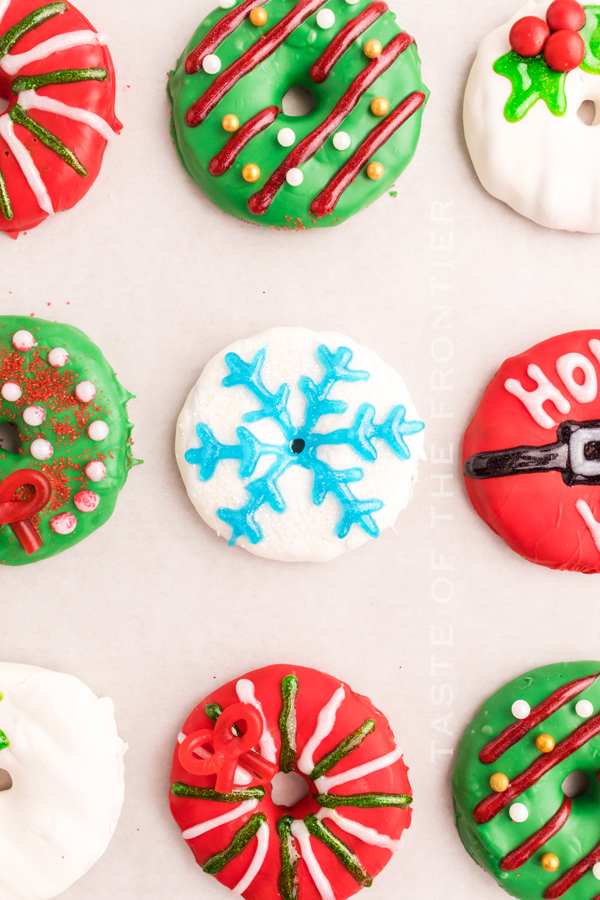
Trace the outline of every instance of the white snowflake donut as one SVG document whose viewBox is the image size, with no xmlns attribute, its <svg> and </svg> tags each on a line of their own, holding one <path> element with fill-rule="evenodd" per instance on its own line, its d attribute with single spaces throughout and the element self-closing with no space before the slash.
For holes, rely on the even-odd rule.
<svg viewBox="0 0 600 900">
<path fill-rule="evenodd" d="M 13 785 L 0 793 L 0 896 L 5 900 L 49 900 L 64 891 L 89 870 L 105 851 L 115 829 L 123 803 L 124 783 L 123 757 L 126 747 L 117 734 L 112 702 L 107 698 L 99 699 L 77 678 L 36 667 L 0 662 L 0 767 L 9 773 Z"/>
<path fill-rule="evenodd" d="M 307 329 L 278 327 L 233 344 L 211 359 L 187 399 L 177 423 L 176 456 L 189 497 L 200 515 L 217 533 L 257 555 L 285 561 L 326 561 L 357 547 L 392 525 L 411 498 L 419 460 L 424 458 L 422 425 L 400 376 L 372 352 L 339 333 L 318 334 Z"/>
<path fill-rule="evenodd" d="M 592 233 L 600 233 L 600 129 L 584 123 L 578 113 L 584 101 L 592 101 L 597 109 L 592 125 L 600 123 L 600 62 L 599 56 L 600 12 L 599 6 L 584 6 L 585 23 L 573 39 L 580 43 L 583 59 L 580 63 L 575 59 L 571 70 L 556 71 L 547 63 L 548 53 L 546 48 L 533 56 L 519 54 L 511 48 L 510 31 L 522 17 L 536 17 L 546 31 L 546 16 L 551 0 L 530 0 L 506 23 L 489 34 L 481 43 L 467 85 L 464 103 L 464 125 L 466 141 L 477 175 L 486 190 L 521 214 L 546 227 Z M 548 45 L 561 31 L 548 37 Z"/>
</svg>

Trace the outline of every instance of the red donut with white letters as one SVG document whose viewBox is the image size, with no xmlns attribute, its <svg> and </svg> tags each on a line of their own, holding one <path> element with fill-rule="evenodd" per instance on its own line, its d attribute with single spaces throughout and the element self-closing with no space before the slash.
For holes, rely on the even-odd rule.
<svg viewBox="0 0 600 900">
<path fill-rule="evenodd" d="M 592 573 L 600 572 L 600 330 L 572 332 L 551 338 L 504 362 L 488 387 L 464 438 L 463 459 L 466 486 L 473 506 L 490 527 L 514 550 L 530 561 L 552 568 Z"/>
</svg>

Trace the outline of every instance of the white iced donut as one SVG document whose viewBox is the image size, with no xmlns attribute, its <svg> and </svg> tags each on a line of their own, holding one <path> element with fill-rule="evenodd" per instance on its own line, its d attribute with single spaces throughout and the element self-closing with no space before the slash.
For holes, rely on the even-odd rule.
<svg viewBox="0 0 600 900">
<path fill-rule="evenodd" d="M 5 900 L 49 900 L 64 891 L 93 865 L 104 852 L 115 829 L 122 807 L 124 786 L 123 757 L 127 746 L 118 738 L 112 702 L 107 698 L 99 699 L 78 678 L 31 666 L 0 662 L 0 767 L 12 778 L 12 786 L 0 793 L 0 896 Z"/>
<path fill-rule="evenodd" d="M 259 556 L 288 561 L 326 561 L 359 546 L 393 524 L 410 499 L 419 461 L 424 458 L 422 424 L 400 376 L 374 353 L 338 333 L 318 334 L 305 328 L 276 328 L 230 345 L 209 362 L 187 398 L 177 424 L 176 456 L 189 497 L 202 518 L 219 534 Z"/>
<path fill-rule="evenodd" d="M 517 121 L 509 121 L 505 114 L 505 107 L 512 91 L 511 79 L 494 71 L 494 63 L 510 51 L 509 32 L 515 22 L 526 15 L 544 19 L 551 0 L 530 0 L 506 23 L 489 34 L 481 43 L 469 77 L 464 100 L 464 126 L 467 145 L 478 177 L 486 190 L 521 214 L 546 227 L 593 233 L 600 233 L 600 127 L 595 127 L 600 121 L 600 76 L 585 69 L 596 68 L 600 73 L 600 62 L 592 55 L 589 38 L 598 22 L 597 7 L 585 7 L 588 22 L 580 33 L 585 43 L 586 56 L 581 66 L 563 76 L 566 109 L 563 115 L 555 115 L 542 97 Z M 584 101 L 593 101 L 596 111 L 593 125 L 584 124 L 578 113 Z"/>
</svg>

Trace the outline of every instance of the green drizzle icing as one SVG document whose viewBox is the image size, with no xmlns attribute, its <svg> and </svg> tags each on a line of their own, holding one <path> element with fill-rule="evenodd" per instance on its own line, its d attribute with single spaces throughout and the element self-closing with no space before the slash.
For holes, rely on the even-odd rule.
<svg viewBox="0 0 600 900">
<path fill-rule="evenodd" d="M 26 75 L 15 78 L 11 85 L 11 90 L 15 93 L 27 90 L 33 90 L 51 85 L 59 85 L 89 81 L 106 81 L 109 72 L 103 68 L 88 68 L 86 69 L 65 69 L 38 75 Z"/>
<path fill-rule="evenodd" d="M 5 180 L 1 170 L 0 172 L 0 209 L 5 219 L 9 220 L 13 218 L 13 211 Z"/>
<path fill-rule="evenodd" d="M 287 773 L 292 771 L 297 761 L 296 738 L 296 701 L 299 685 L 296 675 L 287 675 L 281 683 L 281 689 L 283 705 L 279 718 L 279 727 L 281 738 L 281 747 L 279 765 L 282 772 Z"/>
<path fill-rule="evenodd" d="M 512 84 L 512 91 L 504 110 L 505 118 L 512 123 L 520 121 L 539 99 L 543 99 L 552 114 L 558 117 L 564 116 L 567 108 L 565 89 L 566 73 L 555 72 L 548 67 L 542 54 L 528 59 L 523 57 L 512 51 L 496 60 L 493 67 L 495 72 L 508 78 Z"/>
<path fill-rule="evenodd" d="M 331 809 L 347 806 L 366 808 L 387 807 L 397 807 L 405 809 L 412 803 L 412 797 L 404 794 L 374 793 L 362 793 L 364 794 L 346 795 L 316 794 L 312 795 L 319 805 Z"/>
<path fill-rule="evenodd" d="M 580 33 L 584 41 L 585 49 L 584 59 L 580 67 L 585 71 L 591 74 L 600 74 L 600 6 L 590 6 L 585 7 L 586 17 L 586 22 Z"/>
<path fill-rule="evenodd" d="M 319 778 L 336 765 L 342 759 L 360 746 L 368 735 L 375 729 L 375 720 L 368 719 L 356 730 L 339 743 L 338 746 L 325 756 L 316 764 L 309 777 L 313 781 Z"/>
<path fill-rule="evenodd" d="M 0 58 L 12 49 L 21 38 L 47 20 L 68 10 L 68 3 L 60 2 L 55 2 L 39 8 L 33 11 L 7 31 L 0 41 Z"/>
<path fill-rule="evenodd" d="M 340 840 L 323 822 L 314 815 L 309 815 L 304 819 L 304 823 L 311 835 L 318 839 L 335 854 L 358 884 L 364 887 L 371 886 L 373 880 L 363 867 L 358 858 L 345 843 Z"/>
<path fill-rule="evenodd" d="M 78 159 L 73 151 L 64 144 L 54 135 L 33 120 L 19 104 L 15 104 L 10 110 L 9 115 L 12 121 L 25 127 L 44 144 L 56 153 L 82 177 L 86 177 L 88 172 Z"/>
<path fill-rule="evenodd" d="M 10 746 L 10 742 L 3 731 L 0 729 L 0 751 Z M 0 690 L 0 701 L 2 701 L 4 697 L 3 693 Z"/>
<path fill-rule="evenodd" d="M 285 815 L 279 819 L 276 825 L 280 843 L 281 868 L 278 878 L 278 889 L 282 900 L 297 900 L 299 891 L 297 872 L 299 857 L 294 848 L 291 830 L 294 819 L 292 815 Z"/>
<path fill-rule="evenodd" d="M 203 867 L 203 871 L 209 874 L 215 875 L 222 871 L 230 861 L 240 855 L 252 839 L 257 833 L 262 824 L 266 823 L 266 819 L 265 815 L 261 813 L 257 813 L 249 819 L 247 823 L 238 830 L 229 846 L 226 849 L 215 854 L 209 858 Z"/>
<path fill-rule="evenodd" d="M 207 704 L 205 707 L 205 712 L 207 716 L 212 720 L 210 721 L 216 722 L 223 711 L 222 707 L 216 703 L 211 704 Z M 242 736 L 240 731 L 238 727 L 234 724 L 232 728 L 233 733 L 238 737 Z"/>
<path fill-rule="evenodd" d="M 260 786 L 243 790 L 226 793 L 221 793 L 211 788 L 201 788 L 184 784 L 176 781 L 171 787 L 172 794 L 179 797 L 186 797 L 195 799 L 210 800 L 227 803 L 234 803 L 256 799 L 261 800 L 265 794 L 265 789 Z"/>
</svg>

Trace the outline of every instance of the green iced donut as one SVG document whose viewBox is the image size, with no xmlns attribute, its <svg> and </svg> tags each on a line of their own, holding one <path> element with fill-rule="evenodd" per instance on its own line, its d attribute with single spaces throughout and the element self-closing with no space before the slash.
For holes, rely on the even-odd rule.
<svg viewBox="0 0 600 900">
<path fill-rule="evenodd" d="M 600 661 L 554 664 L 533 670 L 504 686 L 486 702 L 464 734 L 459 750 L 452 782 L 457 826 L 463 845 L 475 861 L 494 876 L 500 886 L 511 895 L 526 900 L 555 900 L 566 895 L 567 900 L 591 900 L 600 894 L 600 672 Z M 564 781 L 573 772 L 583 773 L 584 790 L 575 797 Z"/>
<path fill-rule="evenodd" d="M 173 110 L 171 129 L 176 149 L 187 172 L 213 202 L 224 211 L 243 220 L 272 227 L 298 229 L 336 225 L 375 201 L 393 186 L 414 155 L 419 137 L 423 110 L 428 94 L 420 73 L 420 59 L 413 39 L 397 27 L 396 17 L 382 0 L 295 0 L 264 0 L 222 0 L 222 4 L 201 23 L 170 76 L 168 90 Z M 299 117 L 282 113 L 282 100 L 290 88 L 298 86 L 308 89 L 315 99 L 313 110 Z M 372 111 L 371 103 L 378 98 L 385 101 Z"/>
<path fill-rule="evenodd" d="M 136 463 L 131 454 L 131 424 L 127 416 L 126 403 L 133 396 L 121 386 L 99 348 L 77 328 L 35 318 L 7 316 L 0 318 L 0 425 L 8 423 L 18 430 L 20 445 L 14 453 L 6 449 L 6 432 L 0 442 L 0 564 L 17 566 L 54 556 L 88 536 L 105 522 L 113 512 L 119 492 L 125 483 L 130 467 Z M 51 490 L 50 500 L 31 520 L 42 541 L 41 546 L 29 555 L 10 525 L 2 523 L 2 502 L 27 497 L 27 486 L 13 497 L 2 497 L 2 481 L 13 473 L 32 469 L 42 473 L 48 480 Z"/>
</svg>

